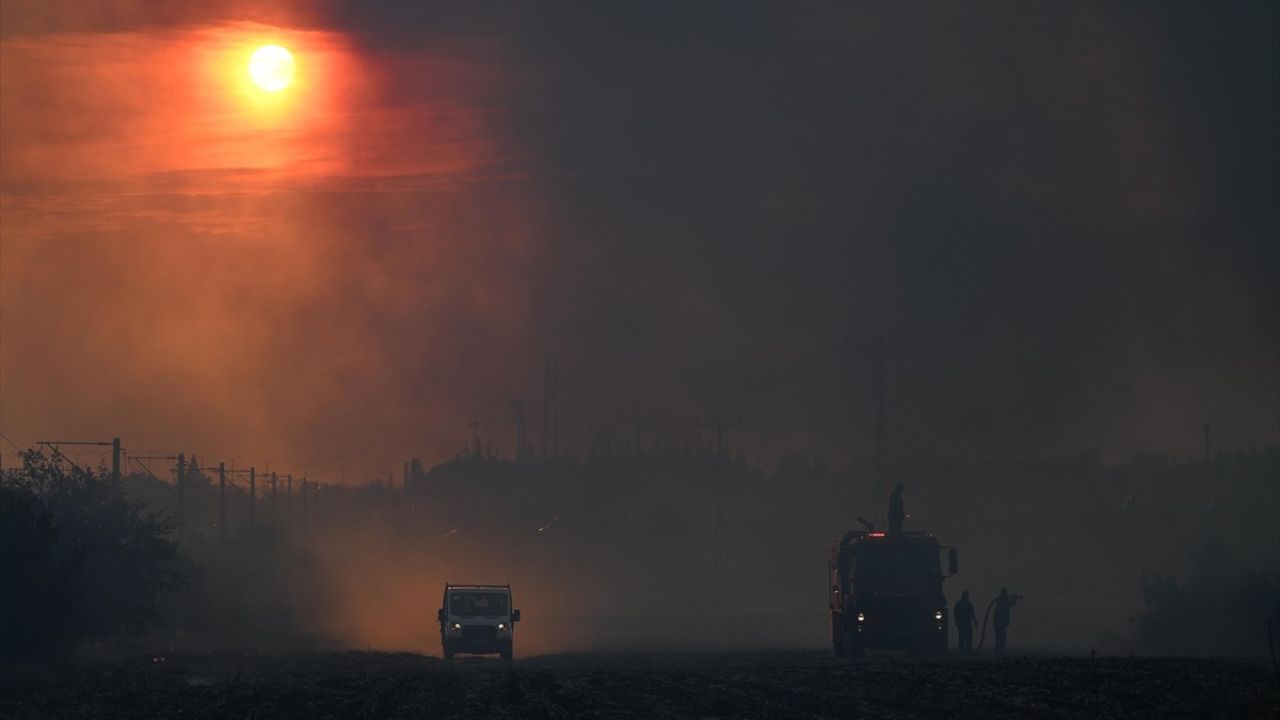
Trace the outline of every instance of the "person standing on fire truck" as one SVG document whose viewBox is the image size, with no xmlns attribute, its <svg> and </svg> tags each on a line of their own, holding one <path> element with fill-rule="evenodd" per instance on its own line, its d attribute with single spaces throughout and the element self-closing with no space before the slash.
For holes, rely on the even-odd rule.
<svg viewBox="0 0 1280 720">
<path fill-rule="evenodd" d="M 901 532 L 903 528 L 905 513 L 902 495 L 904 488 L 903 483 L 898 483 L 890 495 L 889 502 L 889 528 L 890 532 Z"/>
</svg>

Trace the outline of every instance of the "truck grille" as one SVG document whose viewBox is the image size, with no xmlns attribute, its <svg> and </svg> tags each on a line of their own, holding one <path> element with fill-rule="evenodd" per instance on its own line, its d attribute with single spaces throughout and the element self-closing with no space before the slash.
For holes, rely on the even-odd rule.
<svg viewBox="0 0 1280 720">
<path fill-rule="evenodd" d="M 472 640 L 492 640 L 496 639 L 497 633 L 496 627 L 492 625 L 465 625 L 462 630 L 462 634 L 465 639 Z"/>
<path fill-rule="evenodd" d="M 925 611 L 921 608 L 907 607 L 890 607 L 881 611 L 881 624 L 884 630 L 892 634 L 918 632 L 926 623 L 927 619 Z"/>
</svg>

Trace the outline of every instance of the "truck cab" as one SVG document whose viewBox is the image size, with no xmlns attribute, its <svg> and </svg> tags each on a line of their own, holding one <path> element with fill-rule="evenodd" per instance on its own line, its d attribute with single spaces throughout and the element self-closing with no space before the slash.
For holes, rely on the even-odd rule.
<svg viewBox="0 0 1280 720">
<path fill-rule="evenodd" d="M 942 574 L 940 552 L 943 548 L 931 534 L 919 532 L 896 532 L 850 531 L 831 545 L 829 564 L 830 603 L 833 650 L 837 657 L 862 656 L 866 648 L 905 650 L 911 653 L 946 654 L 949 633 L 949 611 L 941 583 L 959 570 L 956 549 L 948 548 L 948 574 Z"/>
<path fill-rule="evenodd" d="M 512 660 L 513 654 L 514 624 L 520 621 L 520 611 L 512 608 L 511 585 L 456 585 L 447 583 L 444 590 L 442 605 L 437 614 L 440 627 L 444 659 L 452 659 L 456 653 L 479 654 L 498 654 L 505 660 Z"/>
</svg>

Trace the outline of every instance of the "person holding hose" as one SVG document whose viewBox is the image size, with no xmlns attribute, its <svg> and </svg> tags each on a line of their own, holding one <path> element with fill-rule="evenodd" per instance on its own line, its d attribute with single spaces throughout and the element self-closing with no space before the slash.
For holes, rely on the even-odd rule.
<svg viewBox="0 0 1280 720">
<path fill-rule="evenodd" d="M 995 652 L 997 656 L 1003 655 L 1005 650 L 1007 635 L 1007 628 L 1010 622 L 1011 609 L 1017 604 L 1018 596 L 1009 594 L 1006 588 L 1001 588 L 1000 594 L 994 601 L 995 607 L 994 616 Z"/>
</svg>

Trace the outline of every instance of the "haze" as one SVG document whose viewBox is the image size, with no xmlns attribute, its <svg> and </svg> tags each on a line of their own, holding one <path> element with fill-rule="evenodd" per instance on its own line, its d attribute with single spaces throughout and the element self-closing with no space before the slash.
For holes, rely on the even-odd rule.
<svg viewBox="0 0 1280 720">
<path fill-rule="evenodd" d="M 557 356 L 561 444 L 585 454 L 604 428 L 628 435 L 626 420 L 653 415 L 652 441 L 702 448 L 712 439 L 699 419 L 743 418 L 728 447 L 754 466 L 773 469 L 782 455 L 821 457 L 853 478 L 875 452 L 876 360 L 865 348 L 885 341 L 886 457 L 925 468 L 1089 456 L 1117 463 L 1139 454 L 1201 458 L 1206 422 L 1225 454 L 1263 452 L 1280 442 L 1280 118 L 1276 5 L 985 3 L 672 4 L 402 4 L 388 2 L 128 4 L 6 0 L 0 15 L 0 432 L 23 447 L 48 438 L 123 438 L 131 453 L 182 451 L 353 486 L 400 473 L 411 456 L 431 466 L 463 453 L 478 420 L 483 444 L 510 458 L 516 442 L 511 400 L 530 400 L 530 443 L 539 437 L 545 356 Z M 249 51 L 269 42 L 288 47 L 297 62 L 294 83 L 272 101 L 254 95 L 243 72 Z M 912 496 L 939 527 L 988 543 L 921 490 Z M 812 522 L 814 539 L 855 526 L 853 501 Z M 361 605 L 365 629 L 337 633 L 355 642 L 391 636 Z M 1255 550 L 1275 526 L 1271 515 L 1240 531 Z M 831 500 L 807 484 L 798 500 L 818 509 Z M 972 507 L 990 500 L 974 471 Z M 413 598 L 439 593 L 434 573 Z"/>
</svg>

